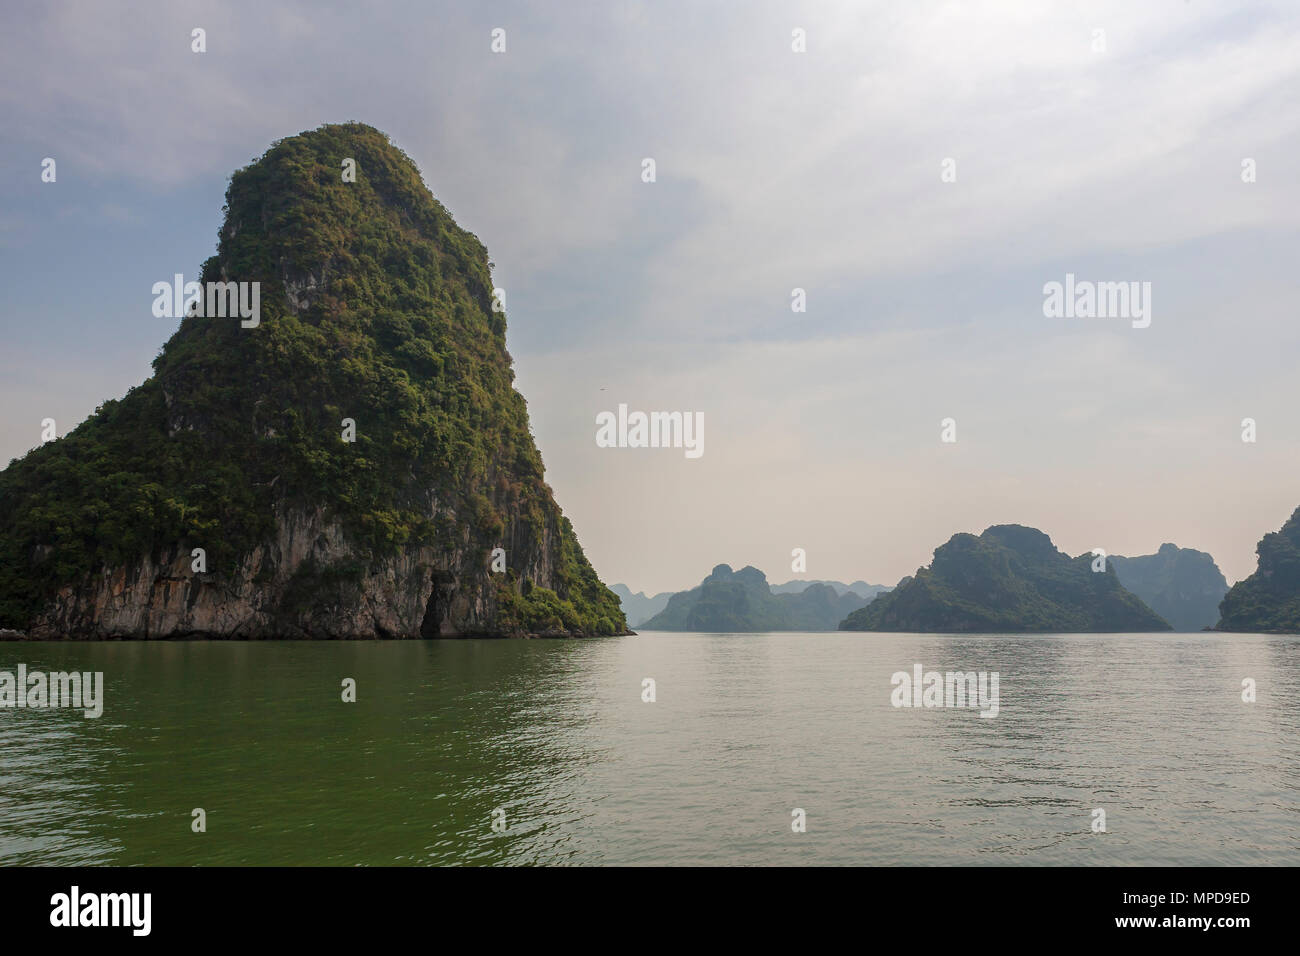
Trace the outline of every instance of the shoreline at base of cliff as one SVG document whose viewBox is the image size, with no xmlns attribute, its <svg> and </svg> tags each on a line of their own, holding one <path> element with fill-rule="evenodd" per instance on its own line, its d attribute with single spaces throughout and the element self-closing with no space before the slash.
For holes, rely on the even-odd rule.
<svg viewBox="0 0 1300 956">
<path fill-rule="evenodd" d="M 527 640 L 550 639 L 586 640 L 606 637 L 637 636 L 637 632 L 630 630 L 611 635 L 597 635 L 562 631 L 464 634 L 433 637 L 409 637 L 374 634 L 367 636 L 324 636 L 312 634 L 265 636 L 229 635 L 216 635 L 209 632 L 196 632 L 163 636 L 99 635 L 95 636 L 67 635 L 48 637 L 34 637 L 25 632 L 0 629 L 0 642 L 61 643 L 75 642 L 94 643 L 126 641 L 165 642 L 174 641 L 247 642 L 270 641 L 412 641 L 435 640 Z"/>
</svg>

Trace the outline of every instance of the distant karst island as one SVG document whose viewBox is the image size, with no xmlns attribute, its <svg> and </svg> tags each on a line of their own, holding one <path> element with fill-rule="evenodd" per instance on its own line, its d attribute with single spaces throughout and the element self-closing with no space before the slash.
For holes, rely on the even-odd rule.
<svg viewBox="0 0 1300 956">
<path fill-rule="evenodd" d="M 1219 619 L 1219 605 L 1228 589 L 1226 580 L 1212 557 L 1205 552 L 1164 543 L 1155 554 L 1133 557 L 1110 555 L 1107 560 L 1113 566 L 1122 585 L 1140 598 L 1177 631 L 1188 632 L 1212 628 Z"/>
<path fill-rule="evenodd" d="M 1132 632 L 1172 630 L 1171 625 L 1121 584 L 1112 563 L 1087 554 L 1072 558 L 1057 549 L 1043 531 L 1018 525 L 996 525 L 977 536 L 960 532 L 935 551 L 932 563 L 868 605 L 850 615 L 840 624 L 840 630 L 867 631 L 975 632 Z"/>
<path fill-rule="evenodd" d="M 665 598 L 659 610 L 635 625 L 647 630 L 712 632 L 719 633 L 767 631 L 831 631 L 848 614 L 864 605 L 886 588 L 858 582 L 859 592 L 840 582 L 793 581 L 777 586 L 770 586 L 763 572 L 750 565 L 736 571 L 726 564 L 718 564 L 698 587 L 686 591 L 655 596 Z M 628 590 L 624 585 L 614 585 L 615 593 Z M 640 609 L 648 605 L 637 604 L 634 594 L 632 607 Z"/>
<path fill-rule="evenodd" d="M 648 596 L 619 583 L 613 586 L 633 624 L 649 631 L 693 631 L 719 633 L 803 630 L 945 633 L 1199 632 L 1210 631 L 1300 633 L 1300 512 L 1299 508 L 1279 532 L 1267 534 L 1259 544 L 1259 571 L 1231 588 L 1210 554 L 1164 542 L 1153 554 L 1128 557 L 1091 552 L 1073 558 L 1057 549 L 1043 531 L 1015 524 L 995 525 L 978 535 L 958 533 L 934 552 L 933 563 L 902 579 L 896 587 L 809 579 L 771 586 L 758 568 L 718 565 L 697 588 Z"/>
</svg>

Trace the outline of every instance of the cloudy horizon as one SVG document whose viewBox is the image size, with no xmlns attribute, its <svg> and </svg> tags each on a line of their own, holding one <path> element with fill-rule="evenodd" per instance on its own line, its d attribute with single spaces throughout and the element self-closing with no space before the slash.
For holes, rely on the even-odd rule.
<svg viewBox="0 0 1300 956">
<path fill-rule="evenodd" d="M 651 594 L 694 587 L 717 563 L 758 566 L 773 584 L 791 580 L 791 549 L 807 551 L 807 578 L 895 584 L 955 533 L 1010 522 L 1041 528 L 1066 553 L 1152 554 L 1164 541 L 1209 552 L 1232 583 L 1255 570 L 1255 545 L 1300 506 L 1296 371 L 1300 181 L 1300 9 L 1281 4 L 1068 2 L 1044 9 L 988 3 L 851 3 L 718 5 L 625 3 L 558 13 L 534 4 L 331 4 L 175 3 L 130 17 L 131 5 L 81 2 L 15 3 L 0 43 L 6 74 L 0 109 L 7 135 L 0 162 L 0 276 L 7 290 L 0 386 L 0 463 L 38 444 L 42 418 L 55 418 L 60 435 L 141 380 L 178 322 L 151 315 L 153 282 L 195 274 L 214 249 L 228 177 L 278 140 L 327 123 L 361 120 L 382 130 L 414 159 L 435 197 L 488 247 L 496 284 L 507 291 L 508 341 L 550 485 L 602 580 Z M 622 403 L 635 410 L 703 413 L 706 452 L 597 447 L 596 417 Z M 1151 283 L 1150 327 L 1114 318 L 1047 318 L 1043 287 L 1070 275 L 1084 281 Z M 57 159 L 57 182 L 41 182 L 42 158 Z M 206 53 L 191 52 L 192 29 L 206 30 Z M 491 52 L 492 29 L 506 30 L 506 52 Z M 1242 441 L 1244 418 L 1256 421 L 1257 442 Z M 943 420 L 955 421 L 956 442 L 940 441 Z M 792 312 L 792 290 L 804 290 L 807 311 Z M 643 182 L 643 159 L 655 159 L 655 182 Z M 805 31 L 806 53 L 792 50 L 793 30 Z"/>
</svg>

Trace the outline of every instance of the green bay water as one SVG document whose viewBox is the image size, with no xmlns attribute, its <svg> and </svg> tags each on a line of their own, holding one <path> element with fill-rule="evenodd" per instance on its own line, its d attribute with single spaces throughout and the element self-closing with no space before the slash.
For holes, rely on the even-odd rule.
<svg viewBox="0 0 1300 956">
<path fill-rule="evenodd" d="M 0 710 L 0 863 L 145 865 L 828 864 L 1294 865 L 1300 862 L 1300 638 L 1276 636 L 1198 635 L 947 636 L 906 634 L 643 634 L 585 641 L 239 642 L 0 643 L 0 670 L 103 671 L 106 690 L 101 719 L 70 710 Z M 971 709 L 909 709 L 890 706 L 891 674 L 920 664 L 927 670 L 998 671 L 1001 710 L 992 720 Z M 1092 808 L 1104 808 L 1108 833 L 1092 833 Z M 807 811 L 807 833 L 791 832 L 792 809 Z M 191 832 L 191 810 L 207 813 L 207 833 Z M 1257 682 L 1257 702 L 1241 701 L 1243 677 Z M 343 679 L 357 682 L 357 702 L 341 701 Z M 656 681 L 656 702 L 641 701 L 644 678 Z M 491 828 L 496 809 L 505 810 L 505 833 Z"/>
</svg>

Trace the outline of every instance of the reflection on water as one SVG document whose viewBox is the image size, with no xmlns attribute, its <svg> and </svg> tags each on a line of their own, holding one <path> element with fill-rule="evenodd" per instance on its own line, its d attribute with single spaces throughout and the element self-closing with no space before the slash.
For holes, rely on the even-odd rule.
<svg viewBox="0 0 1300 956">
<path fill-rule="evenodd" d="M 104 671 L 104 717 L 90 721 L 74 710 L 0 710 L 0 862 L 11 864 L 1016 864 L 1300 864 L 1300 640 L 1288 637 L 1199 635 L 965 636 L 824 634 L 644 635 L 595 641 L 235 642 L 0 644 L 0 669 Z M 891 675 L 919 663 L 927 670 L 998 671 L 1001 711 L 991 720 L 970 709 L 896 709 L 890 705 Z M 790 831 L 793 808 L 807 811 L 807 833 Z M 1107 833 L 1091 833 L 1093 808 L 1106 810 Z M 341 702 L 343 679 L 357 680 L 357 703 Z M 1241 701 L 1241 681 L 1257 681 L 1257 703 Z M 207 833 L 191 832 L 192 809 L 207 813 Z M 656 681 L 656 702 L 640 699 L 646 676 Z M 506 832 L 493 832 L 493 811 L 504 811 Z"/>
</svg>

